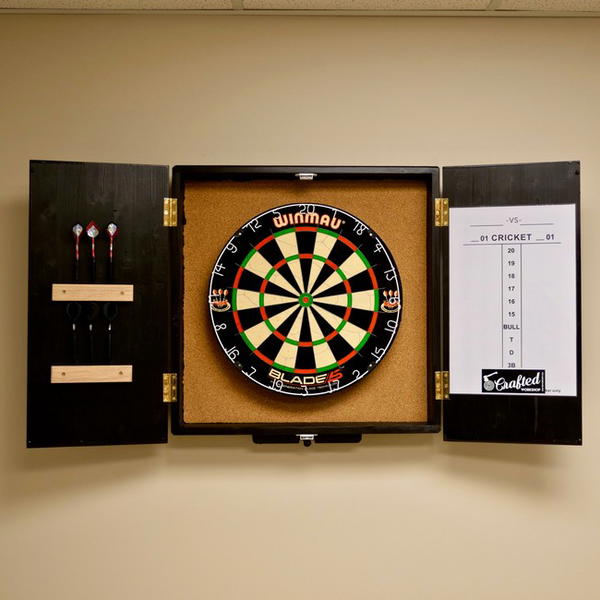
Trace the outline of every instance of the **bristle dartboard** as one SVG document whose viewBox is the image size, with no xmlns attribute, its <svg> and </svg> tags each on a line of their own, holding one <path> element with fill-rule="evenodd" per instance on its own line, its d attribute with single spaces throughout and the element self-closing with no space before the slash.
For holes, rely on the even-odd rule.
<svg viewBox="0 0 600 600">
<path fill-rule="evenodd" d="M 335 392 L 355 383 L 371 372 L 388 351 L 400 324 L 402 309 L 402 289 L 400 275 L 390 252 L 382 240 L 360 219 L 340 209 L 320 204 L 289 204 L 259 214 L 241 227 L 228 242 L 216 261 L 210 280 L 208 299 L 214 331 L 227 357 L 253 382 L 280 393 L 298 396 L 310 396 Z"/>
</svg>

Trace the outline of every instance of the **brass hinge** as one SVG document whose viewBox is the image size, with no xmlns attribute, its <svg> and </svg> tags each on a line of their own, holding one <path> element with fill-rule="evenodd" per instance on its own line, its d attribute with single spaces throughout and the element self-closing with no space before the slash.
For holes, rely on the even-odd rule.
<svg viewBox="0 0 600 600">
<path fill-rule="evenodd" d="M 177 198 L 168 198 L 164 198 L 163 223 L 165 227 L 177 227 Z"/>
<path fill-rule="evenodd" d="M 163 373 L 163 403 L 173 403 L 177 401 L 177 373 Z"/>
<path fill-rule="evenodd" d="M 435 371 L 435 399 L 438 400 L 448 399 L 449 395 L 449 371 Z"/>
<path fill-rule="evenodd" d="M 435 226 L 440 227 L 449 226 L 449 203 L 448 198 L 435 198 Z"/>
</svg>

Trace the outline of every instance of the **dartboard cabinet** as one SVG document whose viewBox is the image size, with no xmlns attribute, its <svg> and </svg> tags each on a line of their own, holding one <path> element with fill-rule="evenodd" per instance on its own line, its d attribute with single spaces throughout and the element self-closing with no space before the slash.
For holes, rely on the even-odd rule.
<svg viewBox="0 0 600 600">
<path fill-rule="evenodd" d="M 168 442 L 169 413 L 173 435 L 247 434 L 257 443 L 357 442 L 367 433 L 437 433 L 443 428 L 445 440 L 566 444 L 581 444 L 581 378 L 579 220 L 579 163 L 571 162 L 443 168 L 443 192 L 439 167 L 209 166 L 160 166 L 35 160 L 30 163 L 29 292 L 27 446 L 32 447 Z"/>
</svg>

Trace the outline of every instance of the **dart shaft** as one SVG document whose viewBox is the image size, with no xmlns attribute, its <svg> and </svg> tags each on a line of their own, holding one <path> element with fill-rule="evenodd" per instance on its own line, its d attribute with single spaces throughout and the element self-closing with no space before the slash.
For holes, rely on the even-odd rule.
<svg viewBox="0 0 600 600">
<path fill-rule="evenodd" d="M 74 273 L 74 280 L 75 282 L 79 282 L 79 263 L 80 255 L 79 240 L 79 236 L 75 236 L 75 250 Z"/>
<path fill-rule="evenodd" d="M 72 327 L 72 359 L 74 364 L 78 364 L 77 347 L 77 333 L 76 326 L 73 322 Z"/>
<path fill-rule="evenodd" d="M 89 324 L 89 353 L 90 363 L 93 364 L 94 362 L 94 352 L 93 331 L 93 325 Z"/>
</svg>

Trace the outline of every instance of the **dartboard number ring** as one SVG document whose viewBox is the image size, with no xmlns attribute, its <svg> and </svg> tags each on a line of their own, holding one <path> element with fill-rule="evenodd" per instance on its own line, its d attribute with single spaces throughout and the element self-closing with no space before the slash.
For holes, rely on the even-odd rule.
<svg viewBox="0 0 600 600">
<path fill-rule="evenodd" d="M 400 275 L 390 252 L 382 240 L 360 219 L 340 209 L 320 204 L 287 204 L 267 211 L 251 219 L 232 236 L 217 259 L 210 278 L 208 300 L 213 329 L 226 356 L 247 377 L 257 384 L 279 393 L 295 396 L 310 396 L 337 392 L 357 382 L 370 373 L 386 354 L 398 331 L 402 312 L 402 288 Z"/>
</svg>

